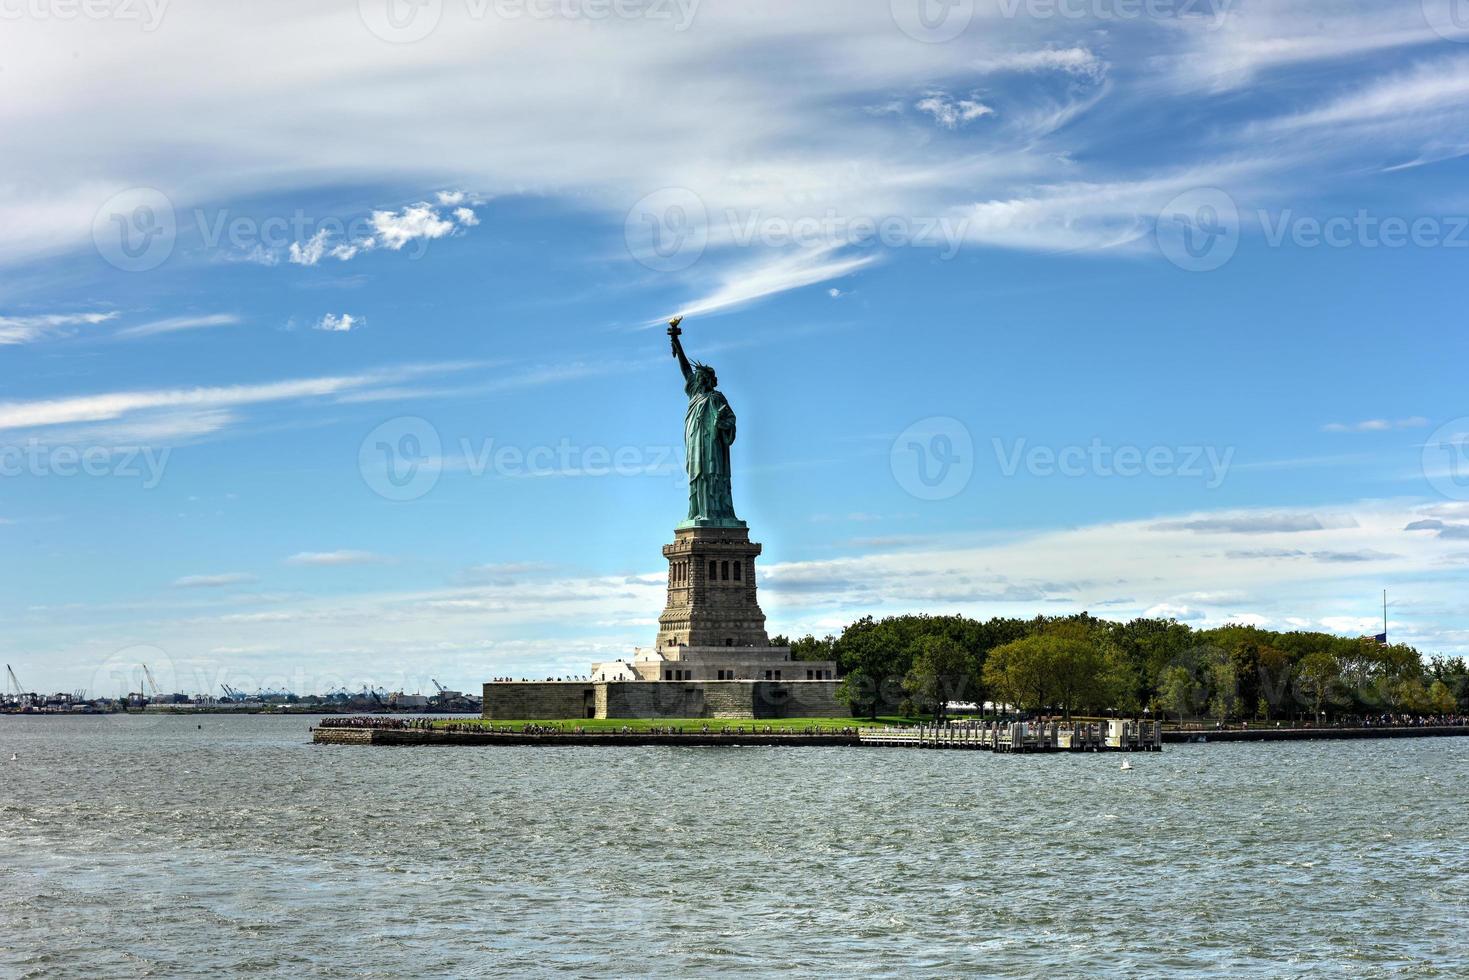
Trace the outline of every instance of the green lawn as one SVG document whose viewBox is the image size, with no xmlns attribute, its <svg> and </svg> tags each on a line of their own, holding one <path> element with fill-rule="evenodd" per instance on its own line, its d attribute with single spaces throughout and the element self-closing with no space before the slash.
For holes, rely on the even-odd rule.
<svg viewBox="0 0 1469 980">
<path fill-rule="evenodd" d="M 509 720 L 455 719 L 456 724 L 472 724 L 519 729 L 526 725 L 563 727 L 568 730 L 599 731 L 629 729 L 636 731 L 673 727 L 682 728 L 686 732 L 701 732 L 706 725 L 712 733 L 727 728 L 733 730 L 742 727 L 748 732 L 753 727 L 762 731 L 769 728 L 775 731 L 838 730 L 845 728 L 916 724 L 918 720 L 893 717 L 881 717 L 875 722 L 868 719 L 838 718 L 740 719 L 605 719 L 527 720 Z M 448 720 L 435 723 L 439 725 L 449 724 Z"/>
</svg>

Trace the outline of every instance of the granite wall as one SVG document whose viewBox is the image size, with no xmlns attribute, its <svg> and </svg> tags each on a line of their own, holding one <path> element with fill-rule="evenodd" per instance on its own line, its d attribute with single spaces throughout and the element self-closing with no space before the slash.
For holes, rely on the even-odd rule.
<svg viewBox="0 0 1469 980">
<path fill-rule="evenodd" d="M 653 681 L 609 682 L 602 683 L 568 682 L 501 682 L 484 684 L 484 718 L 500 720 L 554 720 L 584 718 L 690 718 L 745 719 L 808 717 L 846 717 L 847 709 L 835 699 L 836 681 L 799 681 L 791 682 L 735 681 L 670 682 Z"/>
</svg>

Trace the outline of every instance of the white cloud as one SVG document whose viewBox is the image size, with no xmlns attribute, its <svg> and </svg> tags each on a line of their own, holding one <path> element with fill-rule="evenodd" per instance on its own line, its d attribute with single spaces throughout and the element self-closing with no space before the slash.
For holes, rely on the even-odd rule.
<svg viewBox="0 0 1469 980">
<path fill-rule="evenodd" d="M 1438 43 L 1442 40 L 1427 24 L 1424 13 L 1428 8 L 1419 4 L 1398 5 L 1337 0 L 1318 2 L 1305 1 L 1291 4 L 1225 4 L 1218 15 L 1176 19 L 1183 50 L 1160 55 L 1160 63 L 1169 68 L 1178 84 L 1224 91 L 1247 85 L 1260 75 L 1294 66 L 1352 58 L 1393 49 L 1406 49 Z"/>
<path fill-rule="evenodd" d="M 1147 618 L 1174 619 L 1180 622 L 1197 622 L 1206 618 L 1204 611 L 1185 605 L 1177 605 L 1170 603 L 1162 603 L 1149 607 L 1142 615 Z"/>
<path fill-rule="evenodd" d="M 256 581 L 255 576 L 245 573 L 225 573 L 221 574 L 185 576 L 177 579 L 172 583 L 175 588 L 219 588 L 248 583 Z"/>
<path fill-rule="evenodd" d="M 1365 123 L 1385 124 L 1396 127 L 1404 124 L 1433 126 L 1443 124 L 1445 115 L 1463 116 L 1469 106 L 1469 57 L 1460 56 L 1423 63 L 1411 69 L 1376 80 L 1354 92 L 1315 109 L 1275 120 L 1269 125 L 1276 129 L 1299 129 L 1348 126 Z"/>
<path fill-rule="evenodd" d="M 1150 531 L 1159 524 L 1204 522 L 1221 515 L 1205 513 L 1003 535 L 945 536 L 938 545 L 825 560 L 773 561 L 763 569 L 761 600 L 774 633 L 823 632 L 867 613 L 956 612 L 980 617 L 1092 611 L 1120 620 L 1148 613 L 1181 613 L 1196 627 L 1245 622 L 1301 627 L 1314 623 L 1350 636 L 1380 625 L 1380 586 L 1384 580 L 1419 604 L 1414 612 L 1395 605 L 1393 633 L 1429 652 L 1469 653 L 1469 633 L 1463 621 L 1463 576 L 1446 573 L 1445 560 L 1463 552 L 1463 544 L 1401 529 L 1428 509 L 1416 503 L 1373 501 L 1300 512 L 1320 519 L 1327 529 L 1282 534 L 1282 547 L 1350 552 L 1373 551 L 1392 556 L 1371 564 L 1297 561 L 1239 561 L 1225 556 L 1231 549 L 1257 546 L 1259 537 L 1248 532 L 1202 536 L 1187 530 Z M 389 676 L 425 663 L 428 636 L 435 664 L 460 663 L 465 685 L 499 674 L 583 672 L 590 661 L 623 655 L 652 637 L 640 623 L 662 608 L 664 575 L 656 573 L 656 542 L 643 575 L 587 576 L 509 562 L 484 570 L 484 578 L 449 587 L 287 597 L 206 608 L 182 608 L 149 624 L 158 646 L 180 650 L 247 649 L 263 651 L 233 669 L 288 670 L 297 663 L 293 651 L 313 649 L 313 671 Z M 8 626 L 14 641 L 85 658 L 96 637 L 127 631 L 109 610 L 86 607 Z M 347 566 L 366 559 L 370 552 L 304 552 L 293 562 L 304 567 Z M 567 632 L 566 623 L 630 625 Z M 214 600 L 216 590 L 198 589 L 200 600 Z"/>
<path fill-rule="evenodd" d="M 1250 89 L 1200 141 L 1196 88 L 1238 87 L 1263 72 L 1440 41 L 1415 5 L 1313 0 L 1292 4 L 1213 4 L 1220 13 L 1081 24 L 1071 18 L 1014 18 L 983 4 L 965 34 L 942 46 L 919 44 L 895 27 L 889 5 L 751 3 L 700 6 L 695 29 L 671 37 L 668 23 L 650 18 L 619 24 L 617 43 L 569 18 L 474 18 L 463 4 L 446 4 L 437 31 L 414 45 L 385 45 L 364 26 L 356 8 L 270 3 L 217 5 L 152 34 L 91 32 L 83 22 L 15 23 L 0 42 L 7 75 L 28 79 L 28 99 L 0 105 L 0 126 L 6 134 L 6 182 L 0 186 L 0 262 L 33 262 L 61 249 L 89 248 L 99 205 L 143 176 L 169 196 L 179 216 L 254 193 L 290 196 L 339 180 L 431 188 L 423 202 L 374 211 L 376 226 L 359 240 L 294 243 L 302 265 L 458 234 L 476 222 L 458 212 L 479 200 L 461 187 L 547 198 L 619 224 L 636 202 L 660 188 L 689 188 L 715 216 L 731 208 L 789 221 L 825 214 L 946 215 L 973 209 L 973 241 L 1004 249 L 1097 250 L 1139 244 L 1160 204 L 1190 186 L 1217 186 L 1236 160 L 1251 161 L 1264 188 L 1281 194 L 1285 176 L 1342 154 L 1367 152 L 1365 144 L 1245 129 L 1290 104 L 1382 116 L 1381 105 L 1407 105 L 1420 122 L 1394 146 L 1397 161 L 1441 156 L 1455 88 L 1442 80 L 1374 106 L 1361 92 L 1342 96 L 1342 72 L 1297 73 L 1292 89 Z M 1156 198 L 1157 155 L 1122 152 L 1133 119 L 1144 119 L 1168 146 L 1168 164 L 1201 180 Z M 945 93 L 971 92 L 979 79 L 984 98 L 934 94 L 921 113 L 941 126 L 982 131 L 984 139 L 939 140 L 886 109 L 943 85 Z M 251 53 L 271 49 L 288 68 L 260 76 Z M 507 79 L 538 78 L 534 111 Z M 285 248 L 227 258 L 284 263 L 292 254 Z M 1103 127 L 1077 126 L 1099 106 L 1114 113 Z M 427 110 L 466 90 L 477 94 L 448 112 Z M 69 53 L 85 45 L 89 71 L 78 73 Z M 127 71 L 144 57 L 154 68 L 145 79 Z M 82 151 L 95 144 L 109 149 L 102 164 Z M 618 99 L 602 100 L 608 78 L 618 79 Z M 59 117 L 74 122 L 60 139 L 51 122 Z M 705 263 L 743 261 L 712 250 Z M 247 128 L 218 125 L 230 117 L 249 118 Z M 566 70 L 545 71 L 548 49 Z M 247 92 L 230 80 L 251 76 Z"/>
<path fill-rule="evenodd" d="M 326 248 L 331 235 L 330 229 L 322 228 L 305 243 L 297 242 L 292 242 L 289 247 L 289 261 L 294 264 L 313 266 L 317 264 L 326 252 Z"/>
<path fill-rule="evenodd" d="M 375 564 L 387 561 L 383 557 L 368 551 L 352 550 L 339 550 L 328 552 L 302 552 L 291 556 L 285 560 L 285 564 L 300 566 L 333 566 Z"/>
<path fill-rule="evenodd" d="M 348 332 L 364 324 L 365 320 L 346 313 L 339 314 L 327 313 L 314 325 L 314 329 L 331 332 Z"/>
<path fill-rule="evenodd" d="M 467 366 L 459 363 L 411 365 L 353 375 L 327 376 L 245 385 L 124 391 L 44 400 L 0 402 L 0 431 L 38 429 L 56 426 L 147 418 L 159 411 L 184 410 L 195 413 L 267 403 L 327 397 L 398 384 L 405 380 L 445 373 Z"/>
<path fill-rule="evenodd" d="M 1374 635 L 1382 629 L 1382 620 L 1369 616 L 1328 616 L 1321 619 L 1320 624 L 1331 632 L 1347 635 Z"/>
<path fill-rule="evenodd" d="M 455 222 L 442 218 L 438 211 L 426 203 L 408 206 L 399 211 L 374 211 L 370 217 L 375 233 L 374 241 L 379 245 L 391 250 L 400 250 L 408 243 L 418 239 L 437 239 L 450 235 L 455 229 Z"/>
<path fill-rule="evenodd" d="M 415 45 L 386 46 L 365 27 L 355 7 L 324 9 L 276 3 L 217 6 L 150 34 L 96 36 L 81 23 L 16 24 L 0 43 L 7 71 L 28 79 L 29 100 L 0 107 L 7 144 L 7 183 L 0 187 L 0 261 L 31 260 L 59 248 L 89 247 L 97 206 L 144 175 L 170 198 L 178 215 L 251 193 L 291 193 L 339 176 L 443 187 L 424 203 L 382 211 L 377 247 L 392 249 L 472 226 L 453 212 L 480 199 L 458 188 L 549 197 L 619 222 L 638 199 L 661 187 L 689 187 L 715 212 L 733 207 L 787 219 L 821 215 L 829 204 L 845 214 L 939 214 L 970 200 L 1008 195 L 1018 182 L 1116 178 L 1091 171 L 1071 139 L 1039 144 L 1033 132 L 1010 132 L 989 145 L 936 154 L 933 147 L 892 137 L 893 117 L 852 111 L 875 93 L 922 93 L 944 80 L 1053 71 L 1060 79 L 997 79 L 1007 119 L 1055 118 L 1090 100 L 1058 99 L 1055 84 L 1091 88 L 1106 66 L 1063 17 L 1046 23 L 981 12 L 963 37 L 948 45 L 919 45 L 895 27 L 889 7 L 754 2 L 700 6 L 695 29 L 675 35 L 658 17 L 620 24 L 617 43 L 569 18 L 473 18 L 462 4 L 446 4 L 438 30 Z M 945 98 L 928 113 L 962 126 L 989 110 L 987 98 Z M 261 77 L 250 53 L 269 49 L 288 67 Z M 67 118 L 94 140 L 57 139 L 49 120 Z M 507 79 L 538 78 L 534 111 Z M 302 263 L 330 256 L 313 238 L 295 244 Z M 80 149 L 99 142 L 109 148 L 101 172 Z M 85 43 L 90 70 L 78 74 L 69 53 Z M 477 93 L 448 112 L 426 111 L 465 91 Z M 125 70 L 145 56 L 155 70 L 144 80 Z M 567 70 L 545 71 L 547 50 L 555 50 Z M 251 261 L 287 261 L 289 248 L 279 255 L 252 251 Z M 602 100 L 607 78 L 618 78 L 619 99 Z M 231 114 L 251 119 L 249 127 L 219 126 Z M 1148 26 L 1149 38 L 1167 48 L 1173 39 Z M 1143 34 L 1142 25 L 1118 25 L 1117 33 Z M 737 52 L 767 51 L 757 64 Z M 253 77 L 246 91 L 228 80 Z M 160 160 L 159 144 L 175 150 Z"/>
<path fill-rule="evenodd" d="M 1337 433 L 1349 433 L 1380 432 L 1425 427 L 1430 423 L 1426 418 L 1416 416 L 1400 419 L 1370 419 L 1349 423 L 1332 422 L 1323 426 L 1323 431 Z"/>
<path fill-rule="evenodd" d="M 242 318 L 236 314 L 222 313 L 224 314 L 185 315 L 153 321 L 125 328 L 116 332 L 115 336 L 121 338 L 136 338 L 188 330 L 236 325 L 242 322 Z"/>
<path fill-rule="evenodd" d="M 914 104 L 917 110 L 931 115 L 940 126 L 952 130 L 964 124 L 987 115 L 992 115 L 995 110 L 973 98 L 955 100 L 943 92 L 935 92 L 928 95 Z"/>
<path fill-rule="evenodd" d="M 255 243 L 248 250 L 219 252 L 213 253 L 211 257 L 216 261 L 227 263 L 235 263 L 252 264 L 267 267 L 273 267 L 279 265 L 280 257 L 278 250 L 267 249 L 262 243 Z"/>
<path fill-rule="evenodd" d="M 1252 510 L 1220 513 L 1157 522 L 1149 527 L 1150 531 L 1173 532 L 1184 531 L 1202 534 L 1273 534 L 1310 532 L 1324 530 L 1332 518 L 1323 519 L 1319 514 L 1301 511 L 1286 511 L 1282 512 Z"/>
<path fill-rule="evenodd" d="M 1261 164 L 1240 160 L 1212 164 L 1206 167 L 1159 173 L 1142 180 L 1101 183 L 1066 183 L 1031 186 L 1012 196 L 980 201 L 960 212 L 968 240 L 987 245 L 1048 251 L 1117 249 L 1142 246 L 1149 238 L 1155 218 L 1170 200 L 1183 192 L 1231 183 L 1238 187 L 1258 174 Z"/>
<path fill-rule="evenodd" d="M 739 266 L 721 269 L 719 283 L 715 288 L 683 307 L 679 312 L 686 316 L 736 308 L 770 295 L 848 275 L 872 264 L 877 259 L 873 254 L 836 258 L 837 248 L 794 249 Z"/>
<path fill-rule="evenodd" d="M 479 224 L 479 218 L 470 207 L 460 206 L 453 208 L 452 219 L 443 217 L 436 208 L 424 201 L 398 210 L 376 210 L 371 213 L 370 222 L 374 233 L 349 242 L 332 243 L 333 232 L 326 228 L 319 229 L 308 241 L 291 243 L 288 250 L 288 259 L 293 265 L 314 266 L 327 256 L 346 262 L 365 252 L 380 248 L 398 251 L 412 241 L 438 239 Z M 446 194 L 441 192 L 438 196 L 441 202 L 446 198 L 463 202 L 465 195 L 461 192 Z"/>
<path fill-rule="evenodd" d="M 980 62 L 976 67 L 985 72 L 1019 71 L 1060 71 L 1096 79 L 1101 77 L 1106 71 L 1107 63 L 1085 47 L 1069 47 L 1065 48 L 1022 51 L 996 56 Z"/>
<path fill-rule="evenodd" d="M 90 326 L 107 322 L 119 316 L 116 312 L 101 313 L 42 314 L 19 316 L 0 316 L 0 345 L 15 345 L 29 343 L 75 326 Z"/>
</svg>

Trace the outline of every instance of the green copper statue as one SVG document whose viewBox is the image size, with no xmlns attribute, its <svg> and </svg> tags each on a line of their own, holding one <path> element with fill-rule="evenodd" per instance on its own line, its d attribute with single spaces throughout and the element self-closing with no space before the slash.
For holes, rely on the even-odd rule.
<svg viewBox="0 0 1469 980">
<path fill-rule="evenodd" d="M 725 396 L 717 390 L 717 377 L 712 367 L 688 360 L 681 344 L 681 316 L 670 321 L 668 333 L 685 381 L 685 391 L 689 399 L 685 420 L 686 469 L 689 477 L 689 508 L 687 518 L 679 527 L 745 527 L 734 513 L 731 484 L 730 447 L 736 436 L 736 418 Z"/>
</svg>

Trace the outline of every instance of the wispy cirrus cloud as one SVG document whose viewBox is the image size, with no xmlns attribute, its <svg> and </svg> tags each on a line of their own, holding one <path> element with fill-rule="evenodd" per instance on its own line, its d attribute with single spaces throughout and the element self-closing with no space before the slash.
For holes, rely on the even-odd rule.
<svg viewBox="0 0 1469 980">
<path fill-rule="evenodd" d="M 29 343 L 51 336 L 71 332 L 71 328 L 82 326 L 93 326 L 111 321 L 119 315 L 116 311 L 100 313 L 35 314 L 16 316 L 0 316 L 0 345 L 16 345 Z"/>
<path fill-rule="evenodd" d="M 1316 108 L 1275 119 L 1268 124 L 1272 129 L 1289 130 L 1375 124 L 1395 127 L 1432 125 L 1446 115 L 1462 116 L 1469 111 L 1469 55 L 1422 62 L 1409 69 L 1378 78 Z"/>
<path fill-rule="evenodd" d="M 1419 415 L 1400 419 L 1375 418 L 1346 423 L 1340 422 L 1331 422 L 1322 426 L 1322 431 L 1334 433 L 1358 433 L 1381 432 L 1425 427 L 1429 424 L 1429 420 Z"/>
<path fill-rule="evenodd" d="M 1411 49 L 1441 43 L 1443 38 L 1430 27 L 1421 4 L 1387 5 L 1364 2 L 1308 2 L 1293 4 L 1221 4 L 1213 15 L 1177 18 L 1173 23 L 1180 43 L 1177 49 L 1158 53 L 1156 59 L 1175 83 L 1186 89 L 1205 88 L 1223 91 L 1244 87 L 1261 75 L 1294 67 L 1325 63 L 1397 49 Z"/>
<path fill-rule="evenodd" d="M 390 559 L 372 552 L 361 550 L 337 550 L 324 552 L 300 552 L 285 559 L 285 564 L 294 566 L 325 567 L 378 564 L 386 562 Z"/>
<path fill-rule="evenodd" d="M 836 246 L 796 249 L 721 269 L 716 287 L 683 306 L 679 312 L 687 316 L 734 309 L 767 296 L 847 276 L 876 262 L 878 258 L 871 254 L 841 256 Z"/>
<path fill-rule="evenodd" d="M 223 573 L 215 574 L 183 576 L 173 581 L 173 587 L 190 589 L 197 588 L 220 588 L 256 582 L 256 577 L 247 573 Z"/>
<path fill-rule="evenodd" d="M 1280 512 L 1247 511 L 1234 514 L 1219 514 L 1158 522 L 1150 526 L 1149 530 L 1165 532 L 1183 531 L 1206 534 L 1270 534 L 1321 531 L 1329 526 L 1320 515 L 1307 512 Z"/>
<path fill-rule="evenodd" d="M 142 389 L 37 400 L 0 402 L 0 432 L 21 432 L 48 443 L 84 438 L 89 441 L 125 442 L 130 444 L 188 438 L 217 432 L 243 421 L 242 411 L 252 406 L 329 399 L 383 389 L 400 389 L 402 383 L 445 375 L 474 366 L 474 362 L 447 362 L 398 366 L 348 375 L 333 375 L 248 384 L 207 387 Z"/>
<path fill-rule="evenodd" d="M 216 314 L 182 315 L 148 322 L 124 328 L 115 332 L 112 336 L 125 339 L 146 337 L 175 332 L 237 325 L 244 321 L 237 313 L 218 313 Z"/>
</svg>

